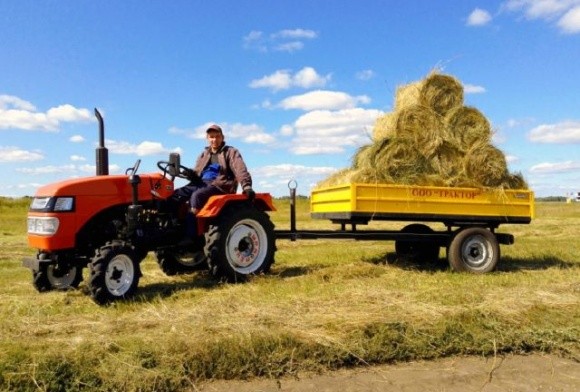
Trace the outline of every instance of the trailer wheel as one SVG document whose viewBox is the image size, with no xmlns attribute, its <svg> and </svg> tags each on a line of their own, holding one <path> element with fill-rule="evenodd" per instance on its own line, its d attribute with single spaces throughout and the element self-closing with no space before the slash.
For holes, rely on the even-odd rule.
<svg viewBox="0 0 580 392">
<path fill-rule="evenodd" d="M 486 273 L 494 270 L 499 260 L 500 252 L 499 244 L 495 236 L 490 230 L 479 227 L 473 227 L 460 230 L 453 238 L 448 248 L 448 261 L 452 269 L 459 272 L 464 271 L 474 273 Z"/>
<path fill-rule="evenodd" d="M 400 240 L 395 240 L 395 249 L 397 256 L 415 262 L 430 263 L 438 261 L 440 250 L 440 246 L 436 243 L 432 241 L 422 241 Z M 429 226 L 421 224 L 411 224 L 404 227 L 401 231 L 402 233 L 423 234 L 430 234 L 434 232 Z"/>
<path fill-rule="evenodd" d="M 162 271 L 167 275 L 170 276 L 189 273 L 202 270 L 207 268 L 207 259 L 203 251 L 182 253 L 164 249 L 155 252 L 157 262 Z"/>
<path fill-rule="evenodd" d="M 274 227 L 267 214 L 252 207 L 237 205 L 235 209 L 229 209 L 223 212 L 215 223 L 210 226 L 206 236 L 205 252 L 210 272 L 215 277 L 232 283 L 243 281 L 249 276 L 268 272 L 274 261 L 275 244 Z"/>
<path fill-rule="evenodd" d="M 130 298 L 136 290 L 141 274 L 139 262 L 142 261 L 136 255 L 133 247 L 121 242 L 118 243 L 110 243 L 98 249 L 90 265 L 90 273 L 89 288 L 91 296 L 96 303 L 103 305 L 117 300 Z"/>
<path fill-rule="evenodd" d="M 83 279 L 82 272 L 82 268 L 79 266 L 62 267 L 55 264 L 48 264 L 44 263 L 39 265 L 39 270 L 33 272 L 33 286 L 40 292 L 44 292 L 52 290 L 66 290 L 72 288 L 77 288 Z"/>
</svg>

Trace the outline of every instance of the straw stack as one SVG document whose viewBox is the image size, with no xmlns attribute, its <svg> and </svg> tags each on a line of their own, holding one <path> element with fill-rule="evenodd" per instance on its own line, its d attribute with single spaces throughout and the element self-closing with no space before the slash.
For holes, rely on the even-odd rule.
<svg viewBox="0 0 580 392">
<path fill-rule="evenodd" d="M 373 131 L 372 143 L 359 148 L 352 159 L 352 166 L 335 173 L 316 186 L 323 187 L 354 182 L 415 185 L 460 186 L 512 189 L 526 189 L 527 185 L 521 174 L 509 174 L 504 154 L 491 144 L 492 132 L 490 123 L 480 111 L 463 103 L 464 91 L 460 82 L 454 77 L 433 72 L 423 80 L 398 87 L 395 94 L 394 110 L 377 118 Z"/>
</svg>

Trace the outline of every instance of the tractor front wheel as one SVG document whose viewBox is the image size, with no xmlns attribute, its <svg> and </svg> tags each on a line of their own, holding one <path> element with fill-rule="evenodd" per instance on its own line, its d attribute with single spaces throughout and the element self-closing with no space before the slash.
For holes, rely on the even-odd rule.
<svg viewBox="0 0 580 392">
<path fill-rule="evenodd" d="M 215 277 L 230 282 L 238 282 L 243 281 L 249 276 L 268 272 L 274 261 L 275 246 L 274 227 L 267 214 L 250 206 L 238 206 L 223 212 L 216 222 L 210 226 L 206 236 L 205 252 L 210 272 Z"/>
<path fill-rule="evenodd" d="M 82 267 L 73 265 L 67 266 L 61 266 L 57 264 L 48 264 L 44 263 L 39 265 L 38 271 L 33 271 L 33 286 L 40 292 L 44 292 L 52 290 L 66 290 L 72 288 L 77 288 L 83 278 L 82 275 Z"/>
<path fill-rule="evenodd" d="M 141 276 L 140 265 L 140 261 L 135 252 L 134 248 L 122 242 L 112 242 L 98 249 L 90 264 L 90 273 L 89 288 L 91 296 L 96 303 L 103 305 L 117 300 L 130 298 L 136 290 Z"/>
</svg>

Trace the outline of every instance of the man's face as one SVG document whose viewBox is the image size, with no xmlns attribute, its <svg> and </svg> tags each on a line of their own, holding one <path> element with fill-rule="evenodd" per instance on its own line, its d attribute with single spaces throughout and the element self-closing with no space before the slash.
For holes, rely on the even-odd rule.
<svg viewBox="0 0 580 392">
<path fill-rule="evenodd" d="M 207 133 L 207 138 L 209 145 L 212 150 L 212 151 L 216 151 L 221 145 L 224 139 L 224 138 L 223 134 L 217 131 L 211 131 Z"/>
</svg>

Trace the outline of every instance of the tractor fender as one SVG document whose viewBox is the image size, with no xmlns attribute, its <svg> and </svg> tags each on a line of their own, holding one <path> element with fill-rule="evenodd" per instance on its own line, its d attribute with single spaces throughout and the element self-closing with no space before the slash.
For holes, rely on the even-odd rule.
<svg viewBox="0 0 580 392">
<path fill-rule="evenodd" d="M 224 194 L 210 197 L 208 201 L 200 211 L 196 214 L 198 233 L 202 234 L 206 231 L 208 223 L 210 220 L 220 215 L 224 208 L 233 204 L 243 202 L 248 202 L 247 196 L 243 194 Z M 268 193 L 256 193 L 253 204 L 258 210 L 265 211 L 276 211 L 272 200 L 272 196 Z"/>
<path fill-rule="evenodd" d="M 243 194 L 227 194 L 223 195 L 211 196 L 208 201 L 200 211 L 195 215 L 199 218 L 213 218 L 219 215 L 223 208 L 231 203 L 242 201 L 247 201 L 247 196 Z M 256 193 L 254 204 L 259 210 L 266 211 L 276 211 L 270 193 Z"/>
</svg>

